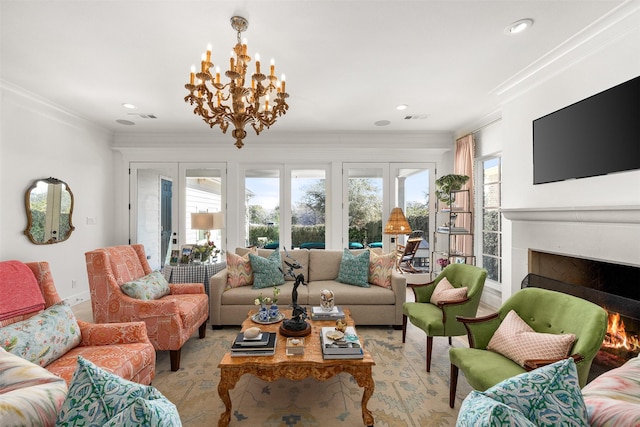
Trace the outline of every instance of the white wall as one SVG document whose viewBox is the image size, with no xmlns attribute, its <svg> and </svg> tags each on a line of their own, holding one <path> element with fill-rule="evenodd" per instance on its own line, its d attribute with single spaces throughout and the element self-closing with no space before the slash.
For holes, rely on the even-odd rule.
<svg viewBox="0 0 640 427">
<path fill-rule="evenodd" d="M 640 13 L 636 8 L 633 13 L 619 16 L 615 26 L 604 25 L 581 44 L 575 46 L 564 56 L 546 67 L 538 66 L 541 74 L 535 82 L 526 79 L 512 90 L 512 99 L 504 105 L 502 112 L 503 140 L 503 202 L 504 212 L 508 219 L 514 220 L 511 256 L 511 283 L 506 282 L 503 291 L 503 300 L 519 289 L 521 281 L 527 273 L 529 248 L 534 248 L 568 255 L 575 254 L 590 258 L 640 265 L 640 216 L 634 219 L 640 207 L 640 171 L 630 171 L 601 176 L 537 185 L 532 185 L 532 121 L 542 116 L 640 75 Z"/>
<path fill-rule="evenodd" d="M 88 299 L 88 283 L 84 255 L 86 251 L 115 242 L 111 235 L 113 228 L 113 153 L 110 147 L 111 136 L 106 132 L 35 97 L 22 92 L 17 88 L 3 84 L 1 90 L 0 173 L 0 260 L 16 259 L 24 262 L 39 261 L 49 261 L 59 294 L 64 298 L 69 298 L 70 303 L 76 303 L 78 299 Z M 35 179 L 54 177 L 66 182 L 74 195 L 73 225 L 75 229 L 67 241 L 51 245 L 35 245 L 22 233 L 26 227 L 25 193 Z M 95 225 L 87 225 L 87 218 L 95 218 Z M 77 281 L 73 288 L 72 281 Z"/>
</svg>

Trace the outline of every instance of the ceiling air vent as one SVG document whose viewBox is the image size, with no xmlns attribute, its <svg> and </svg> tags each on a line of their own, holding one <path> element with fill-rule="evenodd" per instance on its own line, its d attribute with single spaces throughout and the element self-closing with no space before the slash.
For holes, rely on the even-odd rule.
<svg viewBox="0 0 640 427">
<path fill-rule="evenodd" d="M 430 116 L 427 114 L 419 114 L 415 115 L 408 115 L 404 117 L 404 120 L 423 120 L 428 118 Z"/>
</svg>

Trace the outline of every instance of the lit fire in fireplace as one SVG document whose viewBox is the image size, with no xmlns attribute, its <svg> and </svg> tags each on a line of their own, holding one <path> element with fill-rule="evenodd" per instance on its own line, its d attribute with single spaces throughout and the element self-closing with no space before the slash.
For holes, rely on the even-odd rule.
<svg viewBox="0 0 640 427">
<path fill-rule="evenodd" d="M 638 335 L 634 335 L 626 333 L 624 322 L 618 313 L 609 313 L 608 318 L 608 325 L 606 334 L 603 343 L 603 347 L 615 349 L 625 349 L 632 352 L 636 352 L 640 351 L 640 341 Z"/>
</svg>

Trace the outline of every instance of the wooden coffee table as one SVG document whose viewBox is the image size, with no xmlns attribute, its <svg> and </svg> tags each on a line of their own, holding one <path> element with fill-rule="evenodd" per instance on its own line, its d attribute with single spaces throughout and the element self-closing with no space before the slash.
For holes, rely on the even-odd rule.
<svg viewBox="0 0 640 427">
<path fill-rule="evenodd" d="M 361 403 L 363 423 L 368 426 L 373 426 L 374 422 L 372 414 L 367 408 L 367 404 L 374 390 L 375 385 L 372 376 L 372 368 L 375 363 L 370 353 L 364 348 L 364 359 L 347 359 L 327 360 L 323 359 L 320 341 L 320 327 L 335 325 L 335 321 L 314 321 L 307 319 L 312 328 L 311 334 L 305 337 L 305 347 L 303 355 L 286 356 L 285 352 L 286 344 L 286 338 L 278 333 L 275 356 L 234 357 L 228 352 L 224 355 L 218 366 L 222 372 L 218 388 L 218 393 L 226 408 L 225 412 L 220 415 L 218 426 L 228 426 L 230 422 L 232 405 L 229 390 L 233 389 L 242 375 L 251 374 L 263 380 L 271 382 L 281 378 L 299 380 L 310 377 L 323 381 L 343 372 L 351 374 L 359 386 L 364 389 Z M 252 310 L 242 325 L 242 330 L 255 326 L 261 327 L 262 331 L 277 332 L 281 322 L 268 325 L 260 325 L 252 321 L 251 317 L 256 311 Z M 345 309 L 345 320 L 349 326 L 355 326 L 348 309 Z M 291 310 L 283 311 L 288 319 L 291 315 Z"/>
</svg>

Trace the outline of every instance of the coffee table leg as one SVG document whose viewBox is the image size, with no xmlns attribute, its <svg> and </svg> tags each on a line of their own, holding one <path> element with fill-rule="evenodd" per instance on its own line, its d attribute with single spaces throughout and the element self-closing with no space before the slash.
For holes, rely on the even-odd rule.
<svg viewBox="0 0 640 427">
<path fill-rule="evenodd" d="M 219 427 L 226 427 L 230 424 L 232 404 L 230 397 L 229 390 L 234 388 L 238 380 L 242 374 L 240 371 L 221 368 L 221 376 L 218 388 L 218 395 L 225 405 L 225 412 L 221 414 L 218 424 Z"/>
<path fill-rule="evenodd" d="M 353 376 L 359 386 L 364 388 L 363 395 L 361 404 L 363 421 L 366 426 L 372 427 L 374 424 L 374 419 L 372 414 L 367 407 L 368 402 L 373 393 L 375 388 L 375 384 L 372 377 L 371 366 L 360 367 L 356 366 L 348 366 L 345 370 Z"/>
</svg>

